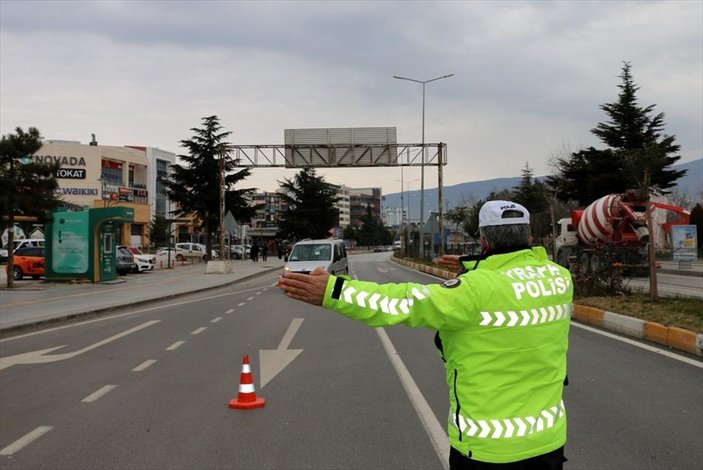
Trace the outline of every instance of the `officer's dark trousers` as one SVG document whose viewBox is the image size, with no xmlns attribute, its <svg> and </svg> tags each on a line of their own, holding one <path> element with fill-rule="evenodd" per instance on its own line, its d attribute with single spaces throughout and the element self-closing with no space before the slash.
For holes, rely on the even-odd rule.
<svg viewBox="0 0 703 470">
<path fill-rule="evenodd" d="M 449 458 L 450 470 L 560 470 L 563 468 L 564 456 L 564 446 L 554 451 L 531 458 L 515 462 L 498 464 L 477 461 L 463 455 L 452 447 Z"/>
</svg>

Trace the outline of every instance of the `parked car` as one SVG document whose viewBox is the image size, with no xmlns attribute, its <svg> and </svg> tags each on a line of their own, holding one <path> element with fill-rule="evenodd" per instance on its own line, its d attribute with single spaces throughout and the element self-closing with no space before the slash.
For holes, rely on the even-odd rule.
<svg viewBox="0 0 703 470">
<path fill-rule="evenodd" d="M 133 272 L 136 267 L 136 263 L 134 257 L 132 253 L 127 246 L 119 245 L 116 249 L 116 270 L 119 275 L 125 275 L 130 272 Z"/>
<path fill-rule="evenodd" d="M 174 247 L 162 247 L 157 249 L 156 254 L 158 256 L 168 256 L 169 252 L 169 250 L 172 258 L 172 259 L 176 259 L 176 248 Z"/>
<path fill-rule="evenodd" d="M 15 252 L 21 248 L 30 246 L 35 247 L 44 247 L 45 241 L 44 239 L 16 239 L 12 241 L 14 247 L 13 252 Z M 10 246 L 7 246 L 0 249 L 0 262 L 5 263 L 7 260 L 9 255 L 8 251 Z"/>
<path fill-rule="evenodd" d="M 183 261 L 187 259 L 191 260 L 196 259 L 208 260 L 208 257 L 206 253 L 206 248 L 204 245 L 197 243 L 179 243 L 175 245 L 176 260 Z M 213 250 L 209 259 L 217 259 L 218 255 L 217 251 Z"/>
<path fill-rule="evenodd" d="M 230 245 L 230 251 L 231 255 L 230 256 L 231 259 L 242 259 L 248 257 L 249 253 L 248 246 L 244 245 Z"/>
<path fill-rule="evenodd" d="M 129 246 L 128 249 L 133 255 L 135 262 L 136 266 L 133 272 L 137 273 L 146 271 L 150 270 L 154 270 L 156 262 L 156 257 L 153 255 L 146 255 L 137 247 L 133 246 Z"/>
<path fill-rule="evenodd" d="M 303 273 L 307 274 L 317 267 L 324 267 L 329 273 L 337 275 L 349 273 L 347 254 L 343 241 L 338 239 L 321 239 L 317 240 L 305 239 L 295 244 L 290 254 L 287 258 L 284 271 Z"/>
<path fill-rule="evenodd" d="M 45 258 L 44 247 L 32 246 L 25 246 L 14 251 L 14 258 L 12 276 L 14 280 L 21 280 L 25 276 L 30 276 L 34 279 L 38 279 L 45 275 Z M 7 265 L 6 270 L 9 277 L 9 265 Z"/>
</svg>

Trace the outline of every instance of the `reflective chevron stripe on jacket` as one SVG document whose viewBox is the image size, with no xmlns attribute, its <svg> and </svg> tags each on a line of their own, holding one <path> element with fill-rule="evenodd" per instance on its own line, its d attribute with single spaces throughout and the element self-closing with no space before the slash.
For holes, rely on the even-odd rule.
<svg viewBox="0 0 703 470">
<path fill-rule="evenodd" d="M 537 433 L 554 427 L 558 420 L 566 417 L 563 399 L 558 406 L 553 406 L 548 409 L 542 410 L 534 416 L 530 416 L 506 418 L 474 420 L 467 418 L 460 413 L 458 414 L 452 410 L 450 416 L 450 420 L 454 425 L 458 427 L 461 433 L 469 437 L 497 439 L 501 438 L 506 439 L 514 437 L 523 437 L 530 434 Z"/>
</svg>

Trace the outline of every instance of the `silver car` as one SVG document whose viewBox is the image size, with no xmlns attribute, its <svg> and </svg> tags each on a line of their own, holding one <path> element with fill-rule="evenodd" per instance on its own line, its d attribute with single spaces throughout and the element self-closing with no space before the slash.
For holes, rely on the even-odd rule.
<svg viewBox="0 0 703 470">
<path fill-rule="evenodd" d="M 284 271 L 303 273 L 308 273 L 318 267 L 322 267 L 332 274 L 338 275 L 349 274 L 347 253 L 343 241 L 336 239 L 322 239 L 316 240 L 306 239 L 296 243 L 287 259 L 284 267 Z"/>
</svg>

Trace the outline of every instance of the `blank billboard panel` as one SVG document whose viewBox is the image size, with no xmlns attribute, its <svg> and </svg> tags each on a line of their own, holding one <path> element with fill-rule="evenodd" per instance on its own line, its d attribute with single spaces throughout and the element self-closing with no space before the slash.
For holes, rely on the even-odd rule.
<svg viewBox="0 0 703 470">
<path fill-rule="evenodd" d="M 349 167 L 360 166 L 391 166 L 397 163 L 397 140 L 395 127 L 366 127 L 364 128 L 332 128 L 310 129 L 284 129 L 284 138 L 286 167 L 325 166 L 330 167 L 345 166 Z"/>
</svg>

